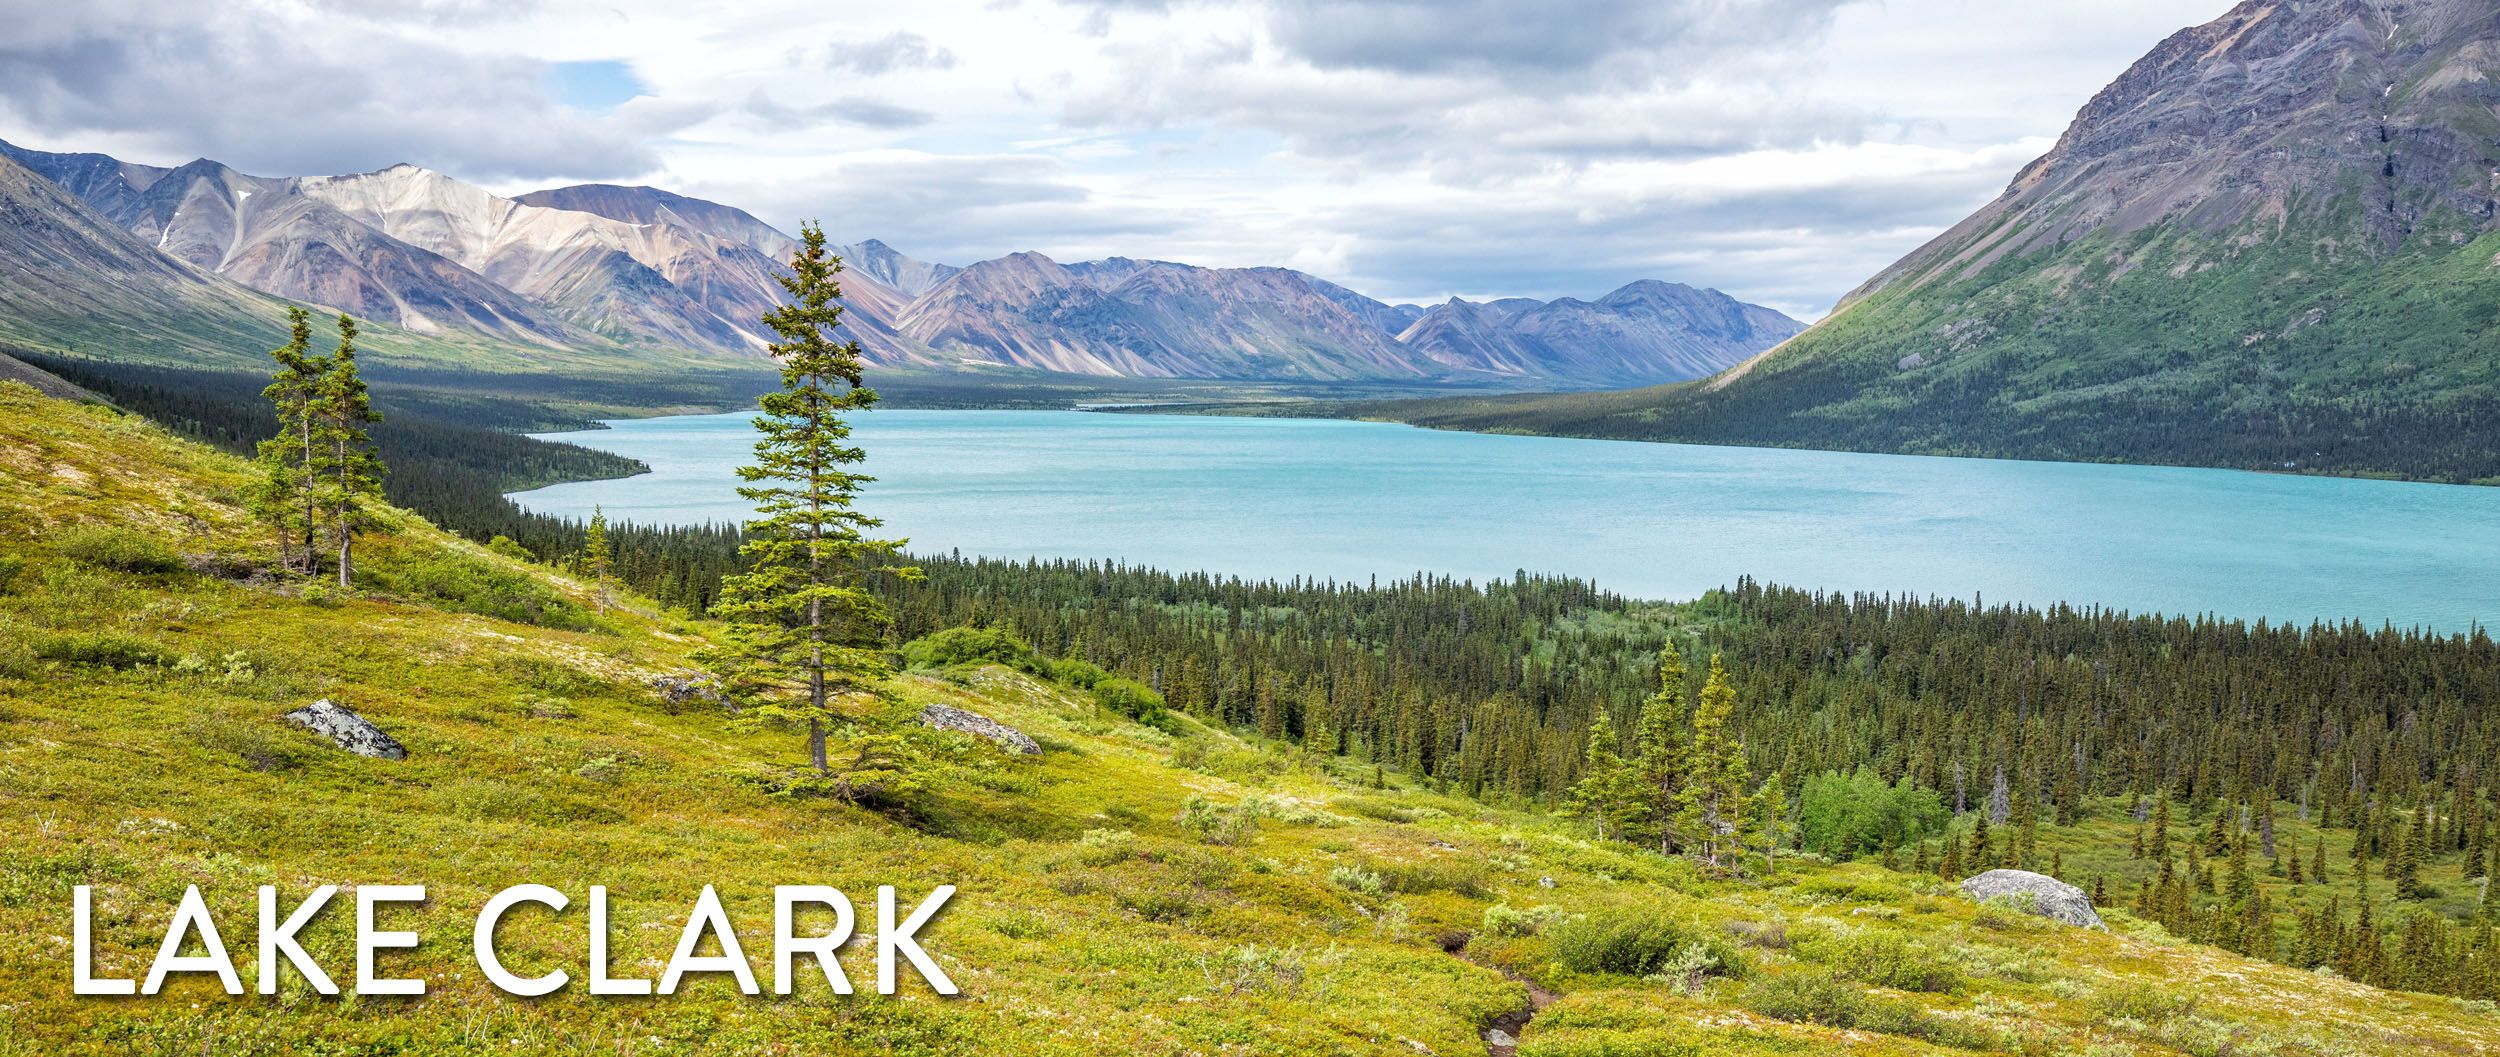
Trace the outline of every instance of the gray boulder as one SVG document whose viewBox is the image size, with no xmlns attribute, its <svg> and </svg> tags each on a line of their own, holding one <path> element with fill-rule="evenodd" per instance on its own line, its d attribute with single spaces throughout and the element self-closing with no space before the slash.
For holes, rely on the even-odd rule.
<svg viewBox="0 0 2500 1057">
<path fill-rule="evenodd" d="M 329 738 L 341 748 L 359 755 L 378 759 L 401 760 L 408 755 L 402 744 L 354 712 L 327 699 L 321 699 L 304 708 L 285 714 L 284 719 Z"/>
<path fill-rule="evenodd" d="M 1013 753 L 1025 755 L 1038 755 L 1042 751 L 1035 741 L 1021 732 L 982 715 L 940 704 L 930 704 L 925 707 L 918 719 L 925 726 L 935 729 L 961 732 L 985 738 Z"/>
<path fill-rule="evenodd" d="M 2086 892 L 2050 876 L 2020 870 L 1996 869 L 1961 881 L 1960 892 L 1967 898 L 1980 902 L 2003 898 L 2025 906 L 2030 913 L 2074 926 L 2107 929 Z"/>
<path fill-rule="evenodd" d="M 720 706 L 726 701 L 716 679 L 699 671 L 679 674 L 664 674 L 651 679 L 650 684 L 673 714 L 694 704 Z"/>
</svg>

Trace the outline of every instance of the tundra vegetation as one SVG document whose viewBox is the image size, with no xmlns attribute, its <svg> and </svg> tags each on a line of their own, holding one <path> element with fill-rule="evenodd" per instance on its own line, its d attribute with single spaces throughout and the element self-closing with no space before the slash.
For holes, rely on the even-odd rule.
<svg viewBox="0 0 2500 1057">
<path fill-rule="evenodd" d="M 2107 935 L 1967 903 L 1934 874 L 1790 851 L 1774 873 L 1752 852 L 1705 861 L 1610 837 L 1488 784 L 1479 792 L 1292 737 L 1269 737 L 1172 700 L 1150 725 L 1085 689 L 1120 677 L 995 627 L 914 638 L 883 696 L 835 702 L 905 746 L 915 783 L 886 801 L 850 802 L 788 787 L 803 743 L 654 689 L 722 631 L 623 589 L 602 615 L 592 580 L 457 538 L 398 508 L 377 507 L 353 588 L 286 571 L 247 502 L 253 467 L 113 410 L 44 398 L 12 383 L 0 391 L 0 969 L 0 1052 L 855 1053 L 1099 1053 L 1107 1046 L 1177 1052 L 1482 1053 L 1481 1030 L 1549 996 L 1519 1036 L 1523 1054 L 1864 1052 L 2450 1054 L 2500 1047 L 2500 1017 L 2480 1001 L 2381 988 L 2239 956 L 2112 905 Z M 917 881 L 963 889 L 921 938 L 966 994 L 943 1000 L 908 982 L 902 999 L 742 997 L 725 978 L 692 978 L 666 1002 L 506 997 L 477 976 L 462 942 L 393 952 L 394 971 L 434 981 L 423 998 L 321 997 L 287 976 L 277 997 L 228 998 L 214 978 L 183 974 L 146 1002 L 72 998 L 66 935 L 72 885 L 96 885 L 99 971 L 142 974 L 182 889 L 198 884 L 221 920 L 250 921 L 254 885 L 425 884 L 432 898 L 399 926 L 457 938 L 488 894 L 521 882 L 610 890 L 619 966 L 657 970 L 698 887 L 714 884 L 741 930 L 769 929 L 771 885 L 816 882 L 852 890 Z M 2034 853 L 2114 871 L 2135 828 L 2126 799 L 2096 794 L 2073 825 L 2042 824 Z M 345 702 L 408 745 L 404 762 L 352 757 L 274 717 L 317 696 Z M 524 912 L 503 926 L 504 962 L 526 976 L 580 961 L 580 923 Z M 929 702 L 969 709 L 1033 734 L 1045 751 L 1029 758 L 909 721 Z M 2276 840 L 2306 850 L 2325 835 L 2337 892 L 2351 883 L 2342 836 L 2283 813 Z M 353 921 L 332 913 L 306 929 L 305 946 L 325 965 L 352 960 Z M 2211 828 L 2182 795 L 2163 834 L 2175 859 Z M 2422 884 L 2464 895 L 2450 854 L 2417 865 Z"/>
</svg>

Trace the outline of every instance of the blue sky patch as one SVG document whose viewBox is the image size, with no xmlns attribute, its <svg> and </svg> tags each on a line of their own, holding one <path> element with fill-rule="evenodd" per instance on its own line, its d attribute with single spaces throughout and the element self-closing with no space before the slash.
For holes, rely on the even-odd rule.
<svg viewBox="0 0 2500 1057">
<path fill-rule="evenodd" d="M 625 62 L 617 60 L 593 60 L 552 63 L 546 76 L 550 92 L 558 103 L 580 110 L 602 110 L 611 108 L 637 96 L 647 94 L 647 90 Z"/>
</svg>

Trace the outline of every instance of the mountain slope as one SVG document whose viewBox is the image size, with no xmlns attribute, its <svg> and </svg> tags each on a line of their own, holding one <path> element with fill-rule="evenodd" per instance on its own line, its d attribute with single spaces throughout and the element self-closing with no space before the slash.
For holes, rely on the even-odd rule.
<svg viewBox="0 0 2500 1057">
<path fill-rule="evenodd" d="M 805 754 L 799 737 L 660 690 L 719 629 L 632 599 L 596 615 L 584 583 L 382 510 L 361 590 L 308 598 L 292 583 L 244 574 L 267 561 L 265 534 L 230 497 L 251 480 L 248 465 L 111 412 L 0 385 L 0 750 L 11 763 L 0 815 L 1 1037 L 28 1054 L 375 1052 L 1066 1055 L 1102 1052 L 1394 1055 L 1499 1053 L 1498 1027 L 1529 1053 L 1853 1054 L 1874 1057 L 1969 1051 L 2455 1055 L 2500 1047 L 2488 1005 L 2373 988 L 2185 943 L 2113 907 L 2111 933 L 2065 928 L 1962 899 L 1933 877 L 1790 857 L 1769 881 L 1718 878 L 1626 843 L 1593 841 L 1554 817 L 1438 794 L 1404 776 L 1176 719 L 1176 735 L 1132 721 L 1080 688 L 989 663 L 907 672 L 891 681 L 891 706 L 848 698 L 849 718 L 910 748 L 919 784 L 876 809 L 774 792 Z M 960 889 L 918 939 L 964 994 L 940 999 L 904 967 L 896 997 L 874 995 L 874 941 L 862 936 L 839 957 L 860 994 L 838 998 L 806 960 L 790 998 L 757 1001 L 721 974 L 692 973 L 677 994 L 625 1001 L 585 996 L 584 908 L 519 910 L 496 933 L 497 948 L 523 976 L 565 968 L 572 986 L 539 1000 L 513 998 L 480 978 L 468 938 L 489 895 L 521 882 L 609 892 L 614 976 L 654 977 L 704 885 L 715 888 L 759 976 L 770 980 L 773 885 L 832 884 L 862 902 L 892 884 L 907 907 L 941 882 Z M 196 885 L 247 973 L 255 886 L 291 905 L 319 885 L 424 884 L 427 901 L 382 909 L 386 928 L 418 931 L 426 943 L 381 954 L 383 975 L 427 978 L 423 998 L 338 1000 L 230 998 L 206 973 L 173 973 L 162 995 L 103 1001 L 72 995 L 66 934 L 71 885 L 92 885 L 94 967 L 105 977 L 145 976 L 175 902 Z M 407 746 L 401 761 L 354 757 L 277 717 L 319 696 L 348 706 Z M 972 710 L 1034 736 L 1036 756 L 913 724 L 925 705 Z M 353 981 L 356 915 L 334 909 L 306 926 L 303 945 L 335 980 Z M 1687 946 L 1711 955 L 1670 977 L 1642 970 Z"/>
<path fill-rule="evenodd" d="M 2092 100 L 2050 153 L 2024 169 L 2000 198 L 1854 292 L 1831 318 L 1781 348 L 1702 385 L 1596 396 L 1412 407 L 1389 412 L 1429 424 L 1641 438 L 2040 458 L 2166 462 L 2465 480 L 2500 478 L 2500 41 L 2500 9 L 2472 0 L 2312 0 L 2245 3 L 2217 21 L 2173 35 Z"/>
<path fill-rule="evenodd" d="M 733 274 L 732 290 L 752 290 L 755 275 L 776 276 L 799 246 L 796 240 L 740 209 L 653 188 L 590 184 L 530 192 L 515 200 L 523 205 L 580 212 L 639 226 L 697 232 L 717 241 L 715 269 Z M 841 282 L 846 310 L 844 324 L 871 364 L 889 366 L 936 363 L 944 359 L 924 345 L 897 332 L 893 324 L 914 296 L 954 269 L 907 258 L 874 239 L 855 247 L 832 247 L 846 264 Z M 777 287 L 764 291 L 772 300 L 726 297 L 705 306 L 716 313 L 767 309 L 782 296 Z M 702 273 L 708 270 L 683 261 L 663 269 L 673 276 Z M 706 289 L 716 280 L 705 277 Z"/>
<path fill-rule="evenodd" d="M 236 283 L 169 255 L 4 153 L 0 153 L 0 343 L 94 358 L 173 366 L 266 369 L 268 350 L 284 342 L 287 301 Z M 371 364 L 385 373 L 402 370 L 495 374 L 565 372 L 573 378 L 613 377 L 617 372 L 694 369 L 703 367 L 675 354 L 626 355 L 605 342 L 579 348 L 523 344 L 461 333 L 421 334 L 376 321 L 363 333 Z"/>
<path fill-rule="evenodd" d="M 248 176 L 206 159 L 168 170 L 117 162 L 100 155 L 50 154 L 0 144 L 0 149 L 73 192 L 97 210 L 169 254 L 262 291 L 426 333 L 456 330 L 516 341 L 553 345 L 583 340 L 544 309 L 439 256 L 373 230 L 324 203 L 300 195 L 291 180 Z"/>
<path fill-rule="evenodd" d="M 582 184 L 525 193 L 513 200 L 525 205 L 590 213 L 631 223 L 675 225 L 748 246 L 775 260 L 786 260 L 797 246 L 796 240 L 741 209 L 646 186 Z"/>
<path fill-rule="evenodd" d="M 769 339 L 759 319 L 782 301 L 778 277 L 796 242 L 746 211 L 650 187 L 584 183 L 509 198 L 411 164 L 344 176 L 257 178 L 205 159 L 166 169 L 90 154 L 58 154 L 0 147 L 160 251 L 258 290 L 440 338 L 535 346 L 572 360 L 607 360 L 628 369 L 659 355 L 752 358 Z M 913 259 L 874 239 L 841 247 L 847 327 L 874 366 L 1011 367 L 1098 377 L 1579 389 L 1696 375 L 1772 344 L 1794 325 L 1775 313 L 1672 284 L 1636 283 L 1597 302 L 1503 299 L 1470 311 L 1387 304 L 1288 268 L 1215 269 L 1127 257 L 1065 265 L 1025 253 L 964 269 Z"/>
<path fill-rule="evenodd" d="M 284 341 L 284 306 L 271 298 L 203 272 L 160 252 L 10 157 L 0 153 L 0 341 L 90 355 L 119 354 L 238 362 Z"/>
<path fill-rule="evenodd" d="M 939 283 L 910 305 L 899 321 L 904 333 L 937 349 L 987 357 L 1004 364 L 1079 374 L 1116 374 L 1134 377 L 1315 380 L 1422 379 L 1429 376 L 1391 337 L 1317 291 L 1300 274 L 1281 269 L 1209 269 L 1167 262 L 1118 259 L 1065 266 L 1035 252 L 973 264 Z"/>
<path fill-rule="evenodd" d="M 1594 302 L 1568 298 L 1547 302 L 1513 298 L 1480 305 L 1457 299 L 1426 311 L 1399 335 L 1401 342 L 1451 368 L 1555 379 L 1585 387 L 1686 380 L 1713 374 L 1794 336 L 1805 326 L 1772 309 L 1746 304 L 1719 292 L 1645 279 L 1617 290 Z"/>
<path fill-rule="evenodd" d="M 400 165 L 370 173 L 300 179 L 303 194 L 333 205 L 364 224 L 458 262 L 502 286 L 553 305 L 575 323 L 617 340 L 665 343 L 715 352 L 753 352 L 765 342 L 758 319 L 780 302 L 773 261 L 751 247 L 674 224 L 621 222 L 590 213 L 525 205 L 417 166 Z"/>
</svg>

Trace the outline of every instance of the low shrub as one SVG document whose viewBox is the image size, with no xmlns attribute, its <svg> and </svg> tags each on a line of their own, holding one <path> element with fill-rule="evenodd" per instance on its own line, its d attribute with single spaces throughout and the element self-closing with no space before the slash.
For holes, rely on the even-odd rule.
<svg viewBox="0 0 2500 1057">
<path fill-rule="evenodd" d="M 441 552 L 412 555 L 402 553 L 379 556 L 363 565 L 363 580 L 368 587 L 406 598 L 436 603 L 443 608 L 515 622 L 566 630 L 589 630 L 593 625 L 587 612 L 550 586 L 525 573 L 495 566 L 458 554 Z"/>
<path fill-rule="evenodd" d="M 1331 806 L 1341 811 L 1382 821 L 1404 824 L 1449 817 L 1448 812 L 1434 807 L 1402 804 L 1390 799 L 1371 797 L 1344 797 L 1332 801 Z"/>
<path fill-rule="evenodd" d="M 1759 1015 L 1788 1022 L 1890 1034 L 1963 1049 L 1993 1049 L 1996 1039 L 1976 1025 L 1935 1017 L 1911 1002 L 1870 997 L 1857 985 L 1827 972 L 1792 972 L 1763 979 L 1747 989 L 1741 1004 Z"/>
<path fill-rule="evenodd" d="M 1737 921 L 1726 924 L 1725 931 L 1741 943 L 1760 949 L 1775 950 L 1787 950 L 1791 942 L 1785 922 L 1777 921 L 1762 922 Z"/>
<path fill-rule="evenodd" d="M 304 739 L 274 722 L 241 720 L 201 712 L 187 723 L 187 731 L 195 742 L 214 753 L 233 757 L 251 771 L 264 773 L 290 771 L 302 766 L 306 756 Z"/>
<path fill-rule="evenodd" d="M 1407 862 L 1380 863 L 1376 867 L 1389 891 L 1405 894 L 1448 892 L 1472 898 L 1482 898 L 1490 894 L 1487 882 L 1488 867 L 1481 861 L 1451 857 L 1444 857 Z"/>
<path fill-rule="evenodd" d="M 153 643 L 122 634 L 107 632 L 61 632 L 42 636 L 36 641 L 34 652 L 38 659 L 68 664 L 111 669 L 128 669 L 148 665 L 164 665 L 171 659 Z"/>
<path fill-rule="evenodd" d="M 1800 944 L 1797 953 L 1806 960 L 1822 964 L 1850 978 L 1867 983 L 1915 992 L 1953 993 L 1963 985 L 1962 973 L 1942 954 L 1887 928 L 1828 933 Z"/>
<path fill-rule="evenodd" d="M 1027 670 L 1036 668 L 1033 650 L 1029 645 L 1004 630 L 993 628 L 959 627 L 944 630 L 916 639 L 902 647 L 901 652 L 907 667 L 921 669 L 947 668 L 959 665 L 994 663 Z"/>
<path fill-rule="evenodd" d="M 1351 865 L 1341 865 L 1331 869 L 1328 882 L 1333 886 L 1361 896 L 1378 897 L 1385 891 L 1383 881 L 1378 873 Z"/>
<path fill-rule="evenodd" d="M 64 557 L 88 565 L 142 575 L 166 574 L 185 570 L 185 565 L 180 555 L 155 538 L 130 529 L 112 526 L 75 526 L 62 531 L 56 539 L 56 548 Z"/>
<path fill-rule="evenodd" d="M 2044 927 L 2045 920 L 2034 915 L 2036 902 L 2028 893 L 2018 896 L 1998 896 L 1985 900 L 1980 904 L 1974 917 L 1974 924 L 1995 931 L 2026 931 Z"/>
<path fill-rule="evenodd" d="M 1108 671 L 1088 661 L 1075 658 L 1039 661 L 1037 673 L 1059 682 L 1090 691 L 1100 682 L 1111 677 Z"/>
<path fill-rule="evenodd" d="M 1255 835 L 1259 818 L 1258 804 L 1246 802 L 1227 807 L 1220 806 L 1201 795 L 1193 794 L 1186 800 L 1176 821 L 1183 830 L 1205 843 L 1219 845 L 1233 845 L 1245 843 Z"/>
<path fill-rule="evenodd" d="M 1487 936 L 1501 938 L 1517 938 L 1535 935 L 1566 917 L 1562 909 L 1549 905 L 1539 905 L 1523 909 L 1513 908 L 1504 902 L 1487 908 L 1483 914 L 1480 931 Z"/>
<path fill-rule="evenodd" d="M 1164 698 L 1146 685 L 1126 678 L 1113 676 L 1103 678 L 1093 683 L 1092 690 L 1098 703 L 1109 709 L 1148 726 L 1164 729 L 1168 733 L 1176 732 Z"/>
<path fill-rule="evenodd" d="M 1079 858 L 1089 865 L 1102 866 L 1126 860 L 1135 856 L 1138 848 L 1136 833 L 1123 829 L 1098 829 L 1085 830 L 1079 841 Z"/>
<path fill-rule="evenodd" d="M 1740 952 L 1720 935 L 1697 924 L 1678 923 L 1648 910 L 1574 916 L 1557 923 L 1547 931 L 1555 960 L 1568 970 L 1585 973 L 1606 973 L 1643 977 L 1662 972 L 1690 947 L 1698 946 L 1718 963 L 1708 976 L 1742 977 L 1746 964 Z"/>
<path fill-rule="evenodd" d="M 1796 972 L 1767 977 L 1748 988 L 1743 998 L 1745 1007 L 1762 1016 L 1789 1022 L 1852 1029 L 1863 1018 L 1870 1003 L 1862 988 L 1827 972 Z"/>
<path fill-rule="evenodd" d="M 2092 1007 L 2104 1020 L 2129 1020 L 2149 1024 L 2159 1024 L 2192 1015 L 2199 1005 L 2196 994 L 2179 991 L 2139 987 L 2114 987 L 2099 991 L 2093 996 Z"/>
</svg>

